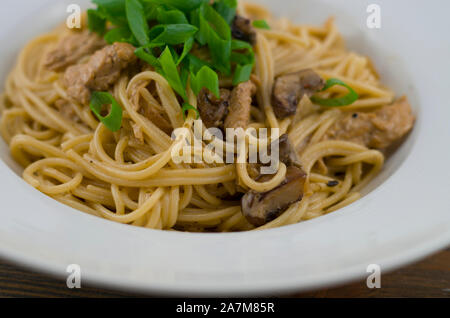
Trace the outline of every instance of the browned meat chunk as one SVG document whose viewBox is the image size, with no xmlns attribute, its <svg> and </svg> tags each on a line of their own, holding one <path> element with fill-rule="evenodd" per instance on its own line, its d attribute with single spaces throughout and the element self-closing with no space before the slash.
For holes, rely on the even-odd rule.
<svg viewBox="0 0 450 318">
<path fill-rule="evenodd" d="M 54 50 L 49 52 L 45 58 L 44 65 L 50 70 L 58 72 L 65 70 L 65 68 L 78 62 L 82 58 L 91 54 L 105 46 L 106 42 L 98 35 L 85 30 L 80 32 L 74 32 L 62 39 Z"/>
<path fill-rule="evenodd" d="M 246 81 L 248 82 L 241 83 L 234 88 L 231 94 L 229 114 L 226 118 L 224 126 L 227 128 L 241 128 L 246 129 L 249 123 L 250 119 L 250 115 L 252 99 L 253 96 L 256 92 L 256 87 L 254 83 L 250 81 Z"/>
<path fill-rule="evenodd" d="M 242 212 L 248 221 L 255 226 L 261 226 L 273 220 L 287 210 L 291 204 L 299 201 L 303 198 L 304 186 L 306 179 L 306 173 L 298 167 L 291 166 L 287 168 L 286 178 L 282 184 L 276 188 L 270 191 L 264 193 L 260 193 L 252 190 L 245 194 L 241 201 Z M 260 178 L 260 182 L 268 181 L 272 176 L 266 175 Z"/>
<path fill-rule="evenodd" d="M 369 112 L 365 112 L 347 113 L 332 126 L 327 132 L 325 139 L 351 141 L 365 146 L 369 148 L 382 150 L 388 148 L 392 145 L 396 145 L 404 136 L 410 132 L 413 127 L 415 120 L 411 107 L 406 97 L 402 97 L 391 105 L 387 105 L 375 111 Z"/>
<path fill-rule="evenodd" d="M 106 91 L 119 79 L 121 72 L 137 59 L 134 53 L 135 49 L 133 46 L 127 43 L 114 43 L 113 45 L 109 45 L 98 51 L 90 57 L 89 61 L 85 64 L 71 66 L 66 71 L 64 75 L 64 83 L 67 88 L 68 95 L 83 104 L 88 104 L 90 99 L 91 90 Z"/>
<path fill-rule="evenodd" d="M 256 43 L 256 33 L 252 25 L 250 20 L 238 15 L 236 15 L 232 25 L 232 34 L 233 38 L 251 43 L 252 45 Z"/>
<path fill-rule="evenodd" d="M 299 103 L 305 94 L 310 97 L 315 93 L 323 89 L 325 85 L 324 81 L 320 76 L 310 69 L 306 69 L 298 72 L 284 75 L 277 78 L 274 85 L 272 100 L 273 107 L 275 114 L 280 120 L 290 116 L 295 115 Z"/>
<path fill-rule="evenodd" d="M 220 98 L 218 99 L 208 90 L 204 88 L 199 94 L 198 99 L 198 107 L 200 114 L 201 118 L 203 122 L 207 128 L 215 127 L 219 128 L 223 127 L 224 119 L 228 113 L 229 102 L 231 94 L 229 90 L 225 89 L 220 89 Z"/>
</svg>

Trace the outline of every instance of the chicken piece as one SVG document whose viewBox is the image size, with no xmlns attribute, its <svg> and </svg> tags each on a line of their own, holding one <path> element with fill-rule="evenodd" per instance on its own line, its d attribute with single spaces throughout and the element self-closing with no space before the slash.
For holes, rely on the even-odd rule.
<svg viewBox="0 0 450 318">
<path fill-rule="evenodd" d="M 232 90 L 230 101 L 230 106 L 229 113 L 226 118 L 224 125 L 225 128 L 242 128 L 245 130 L 249 124 L 252 99 L 253 96 L 256 92 L 256 87 L 254 83 L 250 81 L 246 81 L 248 82 L 241 83 Z"/>
<path fill-rule="evenodd" d="M 90 70 L 84 65 L 79 65 L 77 66 L 73 66 L 68 68 L 64 74 L 63 83 L 67 88 L 67 92 L 70 97 L 82 104 L 87 105 L 90 100 L 91 94 L 90 90 L 87 85 L 88 85 L 90 74 L 89 76 Z"/>
<path fill-rule="evenodd" d="M 225 89 L 220 89 L 220 98 L 218 99 L 208 90 L 205 88 L 200 91 L 198 98 L 198 107 L 201 119 L 207 128 L 215 127 L 216 128 L 223 128 L 224 119 L 228 113 L 229 102 L 231 94 L 229 90 Z"/>
<path fill-rule="evenodd" d="M 60 72 L 65 70 L 69 66 L 77 63 L 82 58 L 89 55 L 102 48 L 106 45 L 106 42 L 98 35 L 85 30 L 80 32 L 73 32 L 69 35 L 65 37 L 58 43 L 57 47 L 46 55 L 44 63 L 45 67 L 53 71 Z"/>
<path fill-rule="evenodd" d="M 325 85 L 325 83 L 323 79 L 311 69 L 307 69 L 301 71 L 280 76 L 276 80 L 274 86 L 272 98 L 272 104 L 275 114 L 280 120 L 290 116 L 295 115 L 299 102 L 305 95 L 310 97 L 315 93 L 323 89 Z"/>
<path fill-rule="evenodd" d="M 256 43 L 256 38 L 257 36 L 255 30 L 252 25 L 250 20 L 239 15 L 236 15 L 235 19 L 233 21 L 231 29 L 233 38 L 244 41 L 248 42 L 253 45 Z"/>
<path fill-rule="evenodd" d="M 68 95 L 77 101 L 83 104 L 88 104 L 90 99 L 91 90 L 106 91 L 119 79 L 121 72 L 137 59 L 134 53 L 135 49 L 133 46 L 127 43 L 115 43 L 99 50 L 90 57 L 89 61 L 85 64 L 71 66 L 65 72 L 63 81 L 67 89 Z"/>
<path fill-rule="evenodd" d="M 264 193 L 260 193 L 252 190 L 246 193 L 241 200 L 242 213 L 250 223 L 256 226 L 261 226 L 273 220 L 287 210 L 291 204 L 300 201 L 303 197 L 306 178 L 306 173 L 301 169 L 294 166 L 287 167 L 286 177 L 282 184 L 274 189 Z M 273 176 L 269 175 L 265 175 L 260 177 L 258 181 L 263 182 L 270 180 Z"/>
<path fill-rule="evenodd" d="M 363 112 L 345 113 L 327 132 L 324 139 L 329 140 L 341 140 L 354 142 L 372 149 L 385 150 L 401 141 L 403 137 L 411 131 L 414 125 L 415 118 L 410 105 L 406 97 L 402 97 L 391 105 L 387 105 L 377 110 L 370 112 Z"/>
</svg>

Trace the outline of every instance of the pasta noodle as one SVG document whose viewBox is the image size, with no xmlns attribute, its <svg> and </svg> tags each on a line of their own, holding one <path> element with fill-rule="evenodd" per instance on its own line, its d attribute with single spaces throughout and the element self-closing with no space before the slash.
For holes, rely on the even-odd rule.
<svg viewBox="0 0 450 318">
<path fill-rule="evenodd" d="M 124 109 L 123 129 L 113 134 L 94 117 L 88 106 L 82 105 L 71 99 L 60 81 L 62 74 L 48 71 L 43 65 L 44 57 L 68 31 L 59 29 L 34 39 L 23 49 L 13 70 L 9 76 L 1 100 L 1 134 L 10 147 L 13 158 L 24 167 L 23 178 L 38 190 L 75 209 L 116 222 L 155 229 L 195 231 L 242 231 L 255 229 L 242 214 L 239 202 L 222 198 L 221 193 L 233 197 L 239 188 L 266 191 L 277 187 L 285 178 L 286 166 L 281 164 L 274 178 L 266 182 L 255 181 L 248 173 L 248 163 L 224 164 L 191 163 L 173 163 L 170 153 L 184 142 L 183 137 L 173 140 L 153 122 L 138 112 L 133 106 L 132 95 L 138 94 L 157 110 L 163 112 L 173 128 L 186 127 L 193 133 L 194 117 L 191 113 L 185 121 L 182 116 L 182 106 L 166 79 L 155 71 L 147 70 L 134 74 L 126 73 L 113 85 L 112 94 Z M 322 26 L 296 25 L 285 19 L 276 19 L 264 8 L 257 5 L 239 2 L 238 14 L 254 19 L 265 19 L 271 26 L 271 30 L 257 29 L 256 66 L 251 79 L 257 84 L 257 105 L 253 105 L 251 128 L 280 128 L 282 134 L 288 132 L 300 156 L 300 160 L 308 177 L 305 197 L 299 202 L 293 204 L 279 217 L 257 229 L 267 229 L 296 223 L 318 217 L 341 208 L 359 199 L 359 192 L 381 170 L 385 159 L 383 153 L 351 142 L 323 139 L 326 132 L 345 111 L 373 109 L 394 102 L 394 94 L 382 85 L 368 58 L 347 50 L 332 18 Z M 301 101 L 297 117 L 280 120 L 275 116 L 271 99 L 272 87 L 277 76 L 311 67 L 324 79 L 337 78 L 346 82 L 360 95 L 360 99 L 352 105 L 336 109 L 326 109 L 314 106 L 306 98 Z M 69 100 L 72 119 L 62 114 L 54 105 L 57 99 Z M 188 91 L 190 103 L 196 108 L 197 101 L 193 91 Z M 343 87 L 332 87 L 328 94 L 341 94 Z M 334 180 L 340 181 L 336 187 L 328 187 L 327 183 Z M 136 139 L 134 131 L 142 133 L 142 140 Z M 251 141 L 249 136 L 244 146 L 248 147 Z M 262 139 L 255 138 L 257 144 Z"/>
</svg>

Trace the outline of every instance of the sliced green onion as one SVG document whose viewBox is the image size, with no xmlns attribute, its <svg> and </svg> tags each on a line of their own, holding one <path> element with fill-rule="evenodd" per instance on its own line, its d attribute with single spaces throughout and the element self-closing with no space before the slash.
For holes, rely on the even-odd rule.
<svg viewBox="0 0 450 318">
<path fill-rule="evenodd" d="M 182 11 L 174 9 L 170 10 L 166 10 L 162 7 L 161 6 L 157 7 L 157 12 L 156 19 L 159 23 L 164 24 L 189 24 L 189 22 L 185 15 Z"/>
<path fill-rule="evenodd" d="M 233 79 L 233 85 L 235 86 L 241 83 L 246 82 L 250 79 L 252 72 L 254 64 L 247 64 L 245 65 L 237 65 L 236 68 Z"/>
<path fill-rule="evenodd" d="M 91 98 L 90 104 L 90 108 L 95 115 L 110 131 L 115 132 L 121 129 L 122 121 L 123 111 L 118 103 L 110 93 L 106 92 L 93 92 Z M 101 116 L 102 107 L 105 105 L 111 105 L 110 113 L 106 116 Z"/>
<path fill-rule="evenodd" d="M 186 101 L 188 100 L 186 88 L 189 81 L 194 93 L 198 95 L 202 88 L 208 88 L 216 97 L 220 95 L 219 87 L 218 72 L 226 76 L 233 76 L 233 81 L 235 85 L 249 80 L 255 61 L 255 57 L 252 46 L 246 42 L 232 39 L 230 25 L 236 16 L 237 0 L 92 0 L 97 6 L 96 10 L 88 9 L 88 23 L 91 30 L 101 34 L 105 32 L 107 23 L 115 26 L 103 36 L 109 44 L 116 42 L 127 42 L 137 47 L 135 53 L 137 57 L 154 67 L 168 82 L 174 91 Z M 190 54 L 196 43 L 200 46 L 207 46 L 209 53 L 204 61 Z"/>
<path fill-rule="evenodd" d="M 198 20 L 199 25 L 199 30 L 197 40 L 202 44 L 207 44 L 209 48 L 212 60 L 215 68 L 226 75 L 230 74 L 231 70 L 230 58 L 231 54 L 231 28 L 221 15 L 216 12 L 209 4 L 203 4 L 193 17 L 193 21 Z"/>
<path fill-rule="evenodd" d="M 191 73 L 191 87 L 195 94 L 198 95 L 202 88 L 206 88 L 214 94 L 218 98 L 220 97 L 219 88 L 219 81 L 217 73 L 207 66 L 203 66 L 198 72 L 197 74 Z"/>
<path fill-rule="evenodd" d="M 188 12 L 193 10 L 199 7 L 204 3 L 209 2 L 209 0 L 144 0 L 144 1 L 155 4 L 162 5 L 166 5 L 174 7 L 184 12 Z"/>
<path fill-rule="evenodd" d="M 159 63 L 161 64 L 162 72 L 163 76 L 165 77 L 169 84 L 184 100 L 188 100 L 185 86 L 183 84 L 175 62 L 172 55 L 169 47 L 167 46 L 163 53 L 161 55 L 159 59 Z"/>
<path fill-rule="evenodd" d="M 228 24 L 231 24 L 234 19 L 236 15 L 237 4 L 237 0 L 219 0 L 215 2 L 213 6 L 216 11 L 223 17 Z"/>
<path fill-rule="evenodd" d="M 247 42 L 239 40 L 233 39 L 231 42 L 231 49 L 234 50 L 242 50 L 246 49 L 249 50 L 253 50 L 253 47 Z"/>
<path fill-rule="evenodd" d="M 135 45 L 137 44 L 137 41 L 131 32 L 128 26 L 126 25 L 124 26 L 123 26 L 112 29 L 106 33 L 104 37 L 105 41 L 109 44 L 112 44 L 116 42 L 126 42 Z"/>
<path fill-rule="evenodd" d="M 231 61 L 238 64 L 242 65 L 249 64 L 254 64 L 254 56 L 253 52 L 245 54 L 242 53 L 232 52 L 230 58 Z"/>
<path fill-rule="evenodd" d="M 144 46 L 148 44 L 150 40 L 148 35 L 149 29 L 145 14 L 144 9 L 142 5 L 139 0 L 126 0 L 126 14 L 128 22 L 130 29 L 134 35 L 140 45 Z"/>
<path fill-rule="evenodd" d="M 144 9 L 144 11 L 146 18 L 147 21 L 152 21 L 157 19 L 158 14 L 158 10 L 160 6 L 153 3 L 149 2 L 145 0 L 142 0 L 141 3 Z"/>
<path fill-rule="evenodd" d="M 191 54 L 188 54 L 187 57 L 187 62 L 189 67 L 189 71 L 194 73 L 196 74 L 203 66 L 207 66 L 212 69 L 212 65 L 209 63 Z"/>
<path fill-rule="evenodd" d="M 150 65 L 157 69 L 161 69 L 161 65 L 159 61 L 151 52 L 147 51 L 146 50 L 145 48 L 141 47 L 137 49 L 136 48 L 135 54 L 137 57 L 146 62 Z"/>
<path fill-rule="evenodd" d="M 253 21 L 253 26 L 257 28 L 264 29 L 270 29 L 270 27 L 267 22 L 268 21 L 262 20 L 257 20 Z"/>
<path fill-rule="evenodd" d="M 158 25 L 154 27 L 150 30 L 150 37 L 152 40 L 152 42 L 162 43 L 170 45 L 175 45 L 179 44 L 184 43 L 196 34 L 198 30 L 195 26 L 188 24 L 169 24 L 167 25 Z"/>
<path fill-rule="evenodd" d="M 232 40 L 231 46 L 233 51 L 237 50 L 240 52 L 232 52 L 230 57 L 231 61 L 237 64 L 235 70 L 233 78 L 233 85 L 237 85 L 240 83 L 245 82 L 249 80 L 252 72 L 255 61 L 254 53 L 253 48 L 248 42 L 237 40 Z M 242 52 L 245 50 L 247 52 Z"/>
<path fill-rule="evenodd" d="M 192 37 L 185 41 L 185 42 L 181 56 L 178 59 L 176 65 L 177 63 L 177 66 L 185 59 L 188 53 L 192 50 L 194 43 L 194 37 Z"/>
<path fill-rule="evenodd" d="M 92 2 L 98 6 L 98 11 L 109 21 L 114 25 L 119 26 L 127 25 L 128 23 L 126 15 L 125 2 L 124 0 L 92 0 Z"/>
<path fill-rule="evenodd" d="M 349 93 L 344 96 L 339 98 L 325 99 L 314 96 L 311 99 L 312 102 L 318 105 L 328 107 L 338 107 L 351 105 L 359 99 L 359 95 L 355 92 L 353 88 L 352 88 L 341 80 L 334 78 L 330 78 L 332 79 L 327 80 L 326 84 L 322 92 L 327 90 L 332 87 L 337 85 L 342 86 L 348 89 Z"/>
<path fill-rule="evenodd" d="M 187 87 L 187 85 L 190 73 L 189 70 L 187 63 L 182 63 L 180 69 L 180 76 L 183 87 Z"/>
<path fill-rule="evenodd" d="M 88 23 L 88 27 L 91 32 L 95 32 L 101 35 L 103 35 L 106 29 L 106 20 L 102 14 L 98 11 L 93 9 L 88 9 L 87 11 Z"/>
<path fill-rule="evenodd" d="M 195 112 L 196 114 L 196 118 L 197 120 L 200 116 L 200 114 L 198 110 L 193 106 L 187 103 L 184 103 L 182 108 L 183 118 L 185 121 L 186 119 L 186 112 L 190 111 L 191 110 Z"/>
<path fill-rule="evenodd" d="M 236 40 L 232 40 L 231 45 L 232 51 L 237 50 L 240 52 L 232 52 L 230 58 L 231 61 L 238 64 L 243 65 L 250 64 L 254 64 L 255 61 L 253 47 L 248 43 L 244 41 Z"/>
</svg>

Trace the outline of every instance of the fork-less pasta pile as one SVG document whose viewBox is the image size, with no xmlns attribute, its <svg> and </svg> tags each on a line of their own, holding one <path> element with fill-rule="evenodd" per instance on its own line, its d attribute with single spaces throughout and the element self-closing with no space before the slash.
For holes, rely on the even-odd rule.
<svg viewBox="0 0 450 318">
<path fill-rule="evenodd" d="M 23 178 L 41 192 L 75 209 L 116 222 L 155 229 L 210 232 L 241 231 L 279 227 L 315 218 L 347 206 L 360 198 L 359 192 L 382 170 L 386 152 L 398 145 L 414 125 L 414 118 L 406 97 L 397 99 L 391 90 L 383 86 L 370 58 L 349 51 L 332 18 L 320 26 L 296 24 L 285 18 L 274 18 L 268 10 L 258 5 L 241 2 L 233 9 L 233 1 L 186 1 L 191 7 L 179 7 L 177 0 L 169 2 L 126 0 L 121 20 L 98 1 L 98 9 L 88 11 L 80 29 L 70 30 L 64 25 L 31 41 L 20 53 L 17 62 L 8 78 L 1 100 L 1 134 L 10 147 L 13 158 L 24 167 Z M 173 152 L 187 146 L 196 154 L 212 155 L 190 142 L 196 120 L 201 120 L 207 128 L 279 128 L 281 154 L 287 148 L 289 160 L 281 160 L 274 175 L 259 175 L 263 163 L 250 163 L 246 156 L 251 145 L 267 144 L 269 139 L 247 134 L 241 155 L 246 163 L 175 163 Z M 182 136 L 171 138 L 174 129 L 187 128 Z M 227 47 L 232 49 L 225 64 L 223 53 Z M 130 24 L 124 26 L 119 23 L 124 19 Z M 173 42 L 178 35 L 183 43 Z M 143 19 L 144 25 L 135 24 Z"/>
</svg>

